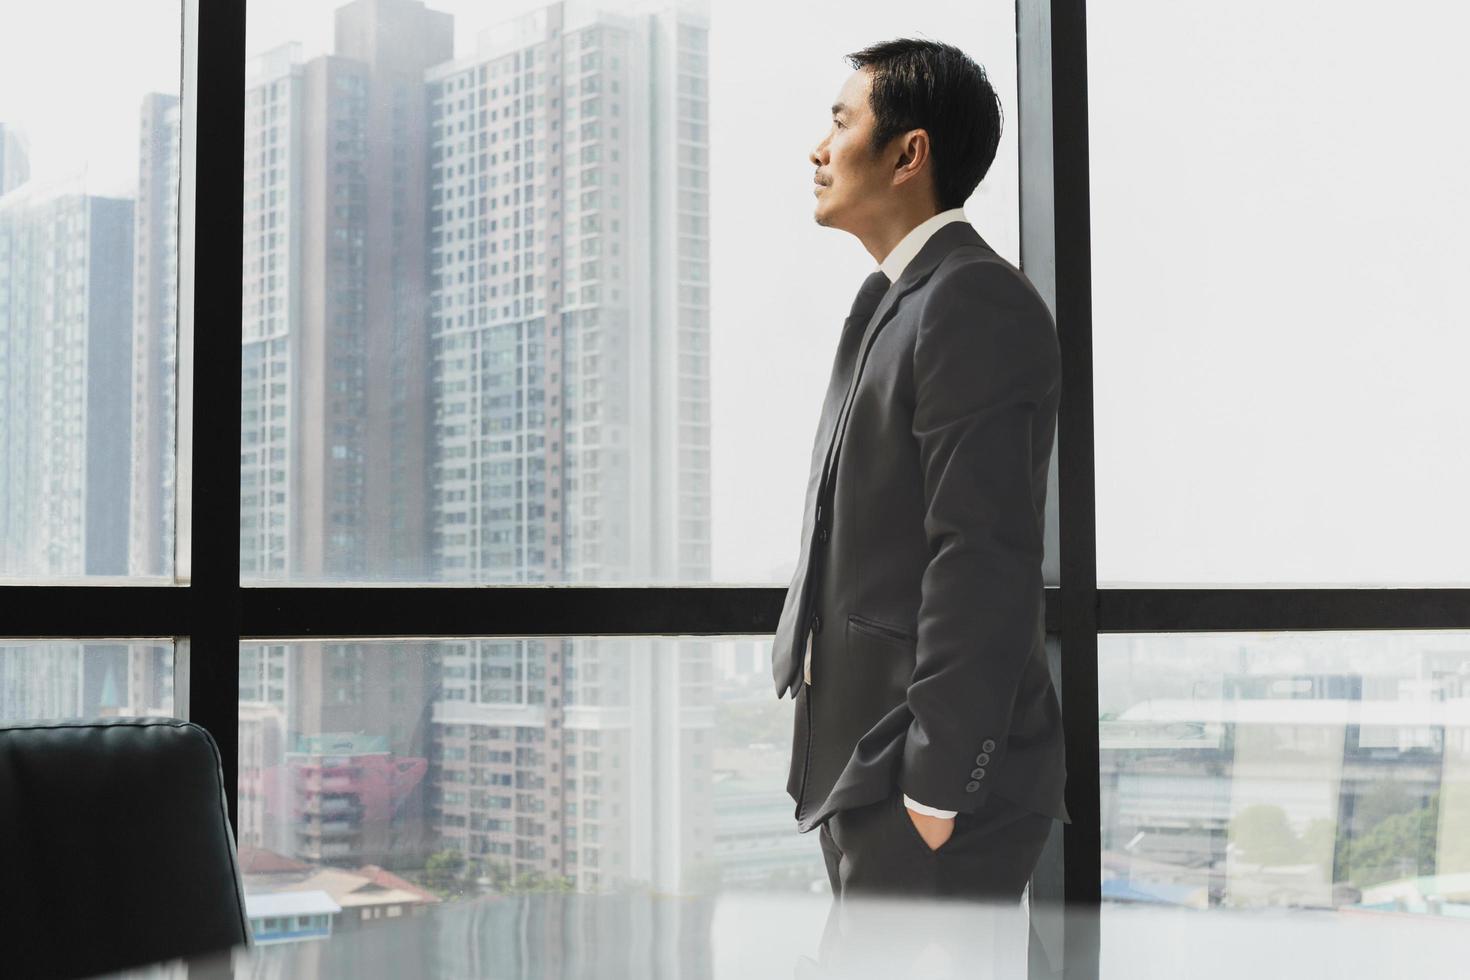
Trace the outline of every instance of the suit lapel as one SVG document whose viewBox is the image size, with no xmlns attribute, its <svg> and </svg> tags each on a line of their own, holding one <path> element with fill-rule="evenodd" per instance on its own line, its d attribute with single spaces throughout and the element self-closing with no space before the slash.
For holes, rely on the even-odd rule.
<svg viewBox="0 0 1470 980">
<path fill-rule="evenodd" d="M 988 247 L 968 221 L 953 221 L 937 229 L 909 262 L 898 280 L 890 286 L 871 316 L 862 337 L 849 386 L 826 452 L 819 492 L 826 486 L 836 454 L 841 446 L 852 401 L 866 362 L 868 352 L 877 334 L 893 315 L 900 299 L 924 283 L 943 258 L 955 248 L 966 244 Z"/>
</svg>

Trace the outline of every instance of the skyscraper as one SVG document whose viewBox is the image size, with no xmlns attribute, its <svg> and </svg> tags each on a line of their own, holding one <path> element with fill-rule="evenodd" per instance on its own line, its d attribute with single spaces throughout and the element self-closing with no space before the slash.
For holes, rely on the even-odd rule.
<svg viewBox="0 0 1470 980">
<path fill-rule="evenodd" d="M 132 239 L 133 201 L 88 195 L 78 181 L 39 186 L 33 181 L 0 197 L 0 575 L 36 578 L 126 574 L 128 526 Z"/>
<path fill-rule="evenodd" d="M 358 574 L 376 579 L 422 581 L 433 575 L 428 544 L 430 505 L 428 496 L 431 422 L 428 384 L 427 189 L 429 165 L 426 68 L 453 56 L 453 18 L 448 14 L 427 9 L 420 0 L 357 0 L 335 11 L 336 54 L 365 65 L 361 123 L 363 140 L 360 177 L 366 192 L 360 216 L 364 234 L 362 258 L 362 354 L 368 371 L 360 418 L 364 480 L 362 503 L 354 517 L 361 528 Z"/>
<path fill-rule="evenodd" d="M 581 3 L 554 3 L 482 33 L 474 55 L 430 70 L 431 156 L 429 270 L 434 409 L 434 553 L 441 578 L 489 582 L 707 580 L 709 563 L 706 17 L 700 5 L 644 4 L 615 14 Z M 504 859 L 517 872 L 563 875 L 592 890 L 641 880 L 668 889 L 685 885 L 710 818 L 708 787 L 695 762 L 711 723 L 708 649 L 701 641 L 506 639 L 444 643 L 442 699 L 436 704 L 435 815 L 446 843 L 473 857 Z"/>
<path fill-rule="evenodd" d="M 425 273 L 425 68 L 452 55 L 452 18 L 415 0 L 355 0 L 335 11 L 335 52 L 304 61 L 298 44 L 285 45 L 254 59 L 246 93 L 245 225 L 243 264 L 241 575 L 249 579 L 427 579 L 429 575 L 427 482 L 429 453 Z M 269 826 L 264 811 L 252 815 L 259 840 L 287 839 L 296 854 L 346 863 L 408 858 L 422 849 L 422 808 L 394 796 L 395 826 L 376 826 L 376 809 L 322 819 L 321 772 L 351 782 L 343 767 L 367 767 L 361 760 L 334 765 L 321 746 L 360 739 L 350 733 L 375 731 L 373 766 L 390 770 L 424 765 L 426 727 L 420 719 L 431 696 L 434 665 L 420 644 L 397 645 L 392 654 L 371 644 L 245 644 L 241 654 L 242 700 L 280 708 L 284 730 L 279 741 L 297 772 L 317 775 L 287 782 L 296 797 L 273 816 L 295 823 L 286 836 Z M 242 768 L 242 780 L 272 784 L 269 776 Z M 348 806 L 338 793 L 332 806 Z"/>
<path fill-rule="evenodd" d="M 285 45 L 254 59 L 247 90 L 243 325 L 241 573 L 247 579 L 423 579 L 428 577 L 427 435 L 424 171 L 426 167 L 423 70 L 452 55 L 452 19 L 413 0 L 356 0 L 336 10 L 336 53 L 302 61 L 299 45 Z"/>
<path fill-rule="evenodd" d="M 179 98 L 171 94 L 151 93 L 145 97 L 140 112 L 138 181 L 134 223 L 133 324 L 131 383 L 132 397 L 129 574 L 136 576 L 172 574 L 174 539 L 178 300 L 180 123 Z"/>
</svg>

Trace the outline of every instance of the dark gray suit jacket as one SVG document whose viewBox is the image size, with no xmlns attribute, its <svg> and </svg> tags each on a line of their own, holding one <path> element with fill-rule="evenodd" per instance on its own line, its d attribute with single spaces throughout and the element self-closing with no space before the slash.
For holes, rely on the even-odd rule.
<svg viewBox="0 0 1470 980">
<path fill-rule="evenodd" d="M 792 689 L 796 704 L 788 791 L 796 802 L 798 830 L 809 832 L 836 811 L 878 801 L 898 791 L 931 806 L 974 813 L 991 793 L 1063 821 L 1064 750 L 1060 710 L 1046 661 L 1042 565 L 1045 501 L 1060 389 L 1060 358 L 1054 324 L 1045 303 L 1021 273 L 987 246 L 971 225 L 959 220 L 936 229 L 884 295 L 866 326 L 850 376 L 835 367 L 812 455 L 799 559 L 772 647 L 777 697 Z M 804 684 L 801 668 L 808 628 L 812 630 L 812 685 Z"/>
</svg>

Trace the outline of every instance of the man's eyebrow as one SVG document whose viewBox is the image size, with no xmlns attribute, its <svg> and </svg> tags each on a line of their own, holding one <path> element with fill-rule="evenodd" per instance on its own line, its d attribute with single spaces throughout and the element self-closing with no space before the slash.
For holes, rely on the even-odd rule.
<svg viewBox="0 0 1470 980">
<path fill-rule="evenodd" d="M 831 107 L 832 114 L 835 115 L 848 112 L 848 108 L 842 103 L 838 102 L 833 104 Z"/>
</svg>

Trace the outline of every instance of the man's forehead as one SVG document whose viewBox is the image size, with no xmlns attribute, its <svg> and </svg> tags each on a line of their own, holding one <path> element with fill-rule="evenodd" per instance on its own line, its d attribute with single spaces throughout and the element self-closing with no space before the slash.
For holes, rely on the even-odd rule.
<svg viewBox="0 0 1470 980">
<path fill-rule="evenodd" d="M 831 109 L 833 114 L 844 113 L 848 115 L 854 115 L 861 112 L 866 102 L 867 77 L 865 72 L 858 70 L 853 73 L 844 84 L 833 103 Z"/>
</svg>

